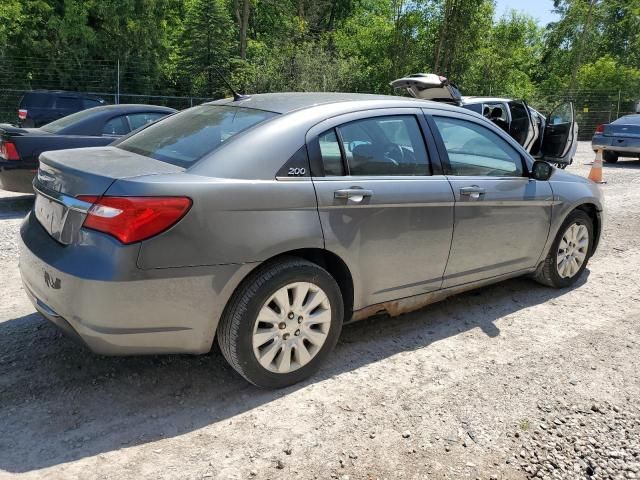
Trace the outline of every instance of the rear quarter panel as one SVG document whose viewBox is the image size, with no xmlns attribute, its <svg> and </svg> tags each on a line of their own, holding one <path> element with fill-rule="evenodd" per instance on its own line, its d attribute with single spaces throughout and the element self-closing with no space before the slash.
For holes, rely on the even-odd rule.
<svg viewBox="0 0 640 480">
<path fill-rule="evenodd" d="M 143 242 L 138 259 L 138 267 L 145 269 L 190 266 L 236 264 L 259 262 L 284 252 L 301 248 L 323 248 L 324 243 L 317 210 L 315 191 L 309 178 L 289 181 L 224 179 L 197 176 L 184 174 L 149 176 L 116 181 L 107 191 L 107 195 L 184 195 L 193 199 L 193 206 L 186 216 L 171 229 L 153 238 Z"/>
</svg>

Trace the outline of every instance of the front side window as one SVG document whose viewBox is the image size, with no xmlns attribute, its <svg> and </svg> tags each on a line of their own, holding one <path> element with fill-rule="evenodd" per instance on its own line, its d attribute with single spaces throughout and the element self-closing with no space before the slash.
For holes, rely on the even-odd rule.
<svg viewBox="0 0 640 480">
<path fill-rule="evenodd" d="M 143 113 L 139 113 L 131 114 L 127 115 L 127 116 L 131 130 L 135 130 L 147 124 L 157 120 L 162 117 L 166 115 L 165 113 L 151 112 L 145 112 Z"/>
<path fill-rule="evenodd" d="M 101 106 L 103 103 L 98 100 L 93 99 L 83 98 L 82 101 L 82 105 L 84 109 L 92 108 L 94 107 Z"/>
<path fill-rule="evenodd" d="M 116 145 L 119 148 L 179 166 L 188 167 L 236 135 L 278 114 L 256 109 L 218 105 L 202 105 L 181 112 L 136 133 Z"/>
<path fill-rule="evenodd" d="M 59 109 L 68 110 L 78 109 L 82 108 L 80 99 L 75 97 L 57 97 L 56 102 L 55 108 Z"/>
<path fill-rule="evenodd" d="M 424 142 L 416 117 L 408 115 L 377 117 L 354 121 L 337 127 L 337 136 L 332 130 L 320 136 L 320 146 L 326 175 L 341 175 L 344 153 L 349 176 L 404 176 L 429 175 L 429 163 Z M 342 141 L 342 149 L 338 143 Z"/>
<path fill-rule="evenodd" d="M 519 152 L 493 131 L 474 122 L 454 118 L 434 116 L 434 119 L 445 145 L 449 159 L 449 170 L 447 174 L 461 176 L 494 176 L 498 177 L 507 176 L 511 177 L 523 175 L 522 159 Z"/>
</svg>

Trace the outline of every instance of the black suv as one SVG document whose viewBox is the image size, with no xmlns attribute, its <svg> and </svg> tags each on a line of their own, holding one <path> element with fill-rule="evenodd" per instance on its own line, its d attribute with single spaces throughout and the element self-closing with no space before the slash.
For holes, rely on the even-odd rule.
<svg viewBox="0 0 640 480">
<path fill-rule="evenodd" d="M 94 96 L 75 92 L 59 91 L 38 90 L 25 93 L 20 102 L 18 113 L 18 126 L 27 128 L 32 127 L 39 127 L 60 118 L 82 110 L 106 104 L 105 100 Z"/>
</svg>

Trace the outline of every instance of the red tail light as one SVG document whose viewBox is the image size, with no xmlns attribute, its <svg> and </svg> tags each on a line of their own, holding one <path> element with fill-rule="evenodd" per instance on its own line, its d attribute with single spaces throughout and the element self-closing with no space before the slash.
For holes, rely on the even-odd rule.
<svg viewBox="0 0 640 480">
<path fill-rule="evenodd" d="M 18 116 L 20 120 L 25 120 L 27 117 L 27 113 L 29 112 L 25 109 L 19 109 L 18 112 Z"/>
<path fill-rule="evenodd" d="M 178 222 L 188 211 L 192 204 L 191 199 L 186 197 L 110 197 L 78 196 L 79 199 L 93 204 L 90 208 L 84 222 L 83 227 L 106 233 L 113 236 L 125 245 L 141 241 L 162 233 Z"/>
<path fill-rule="evenodd" d="M 599 124 L 596 128 L 595 133 L 604 133 L 604 124 Z"/>
<path fill-rule="evenodd" d="M 16 147 L 14 143 L 10 141 L 0 141 L 0 158 L 7 160 L 20 160 L 20 157 L 17 151 Z"/>
</svg>

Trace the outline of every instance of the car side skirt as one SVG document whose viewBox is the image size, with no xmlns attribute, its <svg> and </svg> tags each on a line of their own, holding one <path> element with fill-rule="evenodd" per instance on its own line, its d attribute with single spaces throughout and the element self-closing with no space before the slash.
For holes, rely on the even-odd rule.
<svg viewBox="0 0 640 480">
<path fill-rule="evenodd" d="M 431 304 L 439 302 L 451 296 L 505 280 L 535 272 L 536 268 L 519 270 L 514 272 L 476 281 L 439 290 L 386 302 L 375 304 L 361 309 L 354 312 L 350 320 L 344 323 L 351 323 L 371 317 L 382 315 L 386 315 L 393 317 L 412 312 L 420 309 Z"/>
</svg>

